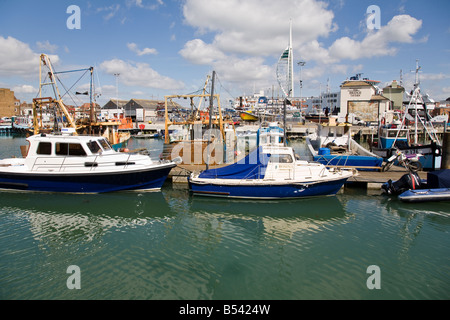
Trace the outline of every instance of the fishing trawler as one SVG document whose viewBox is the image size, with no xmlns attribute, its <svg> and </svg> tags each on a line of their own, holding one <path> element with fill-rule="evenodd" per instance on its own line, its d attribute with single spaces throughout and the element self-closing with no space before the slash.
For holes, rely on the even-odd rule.
<svg viewBox="0 0 450 320">
<path fill-rule="evenodd" d="M 31 131 L 34 136 L 40 133 L 56 133 L 60 132 L 62 128 L 72 128 L 74 135 L 78 134 L 100 136 L 106 138 L 115 150 L 124 149 L 131 136 L 129 132 L 122 132 L 118 130 L 122 124 L 119 120 L 109 121 L 97 121 L 95 106 L 95 94 L 93 88 L 93 67 L 84 69 L 56 72 L 54 70 L 49 57 L 45 54 L 40 54 L 39 68 L 40 72 L 39 97 L 33 99 L 33 127 Z M 90 99 L 89 106 L 88 115 L 77 119 L 76 120 L 73 112 L 69 112 L 69 108 L 64 103 L 57 84 L 58 74 L 76 71 L 83 71 L 90 74 L 90 83 L 91 91 L 82 94 L 89 94 Z M 53 122 L 57 125 L 46 129 L 42 124 L 42 117 L 40 122 L 37 114 L 41 114 L 43 109 L 47 109 L 52 108 L 57 116 Z M 47 86 L 51 87 L 51 91 L 56 97 L 46 96 L 42 97 L 43 91 Z M 46 79 L 41 79 L 44 72 Z"/>
<path fill-rule="evenodd" d="M 351 125 L 339 125 L 331 123 L 327 125 L 322 125 L 318 124 L 318 131 L 307 136 L 306 141 L 308 148 L 313 157 L 313 160 L 321 163 L 329 167 L 348 167 L 363 171 L 368 171 L 381 170 L 383 162 L 383 158 L 367 150 L 357 143 L 350 135 Z"/>
<path fill-rule="evenodd" d="M 441 167 L 441 163 L 442 145 L 438 138 L 436 130 L 433 126 L 432 121 L 427 121 L 429 117 L 427 112 L 426 107 L 419 85 L 419 80 L 418 76 L 420 68 L 417 60 L 416 71 L 416 77 L 414 87 L 400 123 L 394 123 L 386 116 L 381 119 L 378 134 L 378 140 L 370 143 L 370 151 L 385 158 L 389 158 L 397 149 L 407 155 L 421 154 L 420 161 L 424 169 L 429 169 L 434 170 Z M 420 126 L 427 134 L 423 140 L 419 142 L 418 134 Z M 408 122 L 413 124 L 408 126 Z M 424 114 L 421 117 L 420 113 Z"/>
</svg>

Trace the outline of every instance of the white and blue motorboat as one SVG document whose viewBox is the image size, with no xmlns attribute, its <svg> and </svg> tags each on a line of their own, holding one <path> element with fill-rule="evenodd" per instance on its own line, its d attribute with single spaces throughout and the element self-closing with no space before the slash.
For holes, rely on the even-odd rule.
<svg viewBox="0 0 450 320">
<path fill-rule="evenodd" d="M 349 178 L 354 174 L 352 170 L 340 169 L 327 169 L 323 164 L 301 160 L 295 155 L 293 148 L 284 146 L 283 131 L 278 128 L 261 129 L 258 135 L 259 141 L 258 147 L 242 159 L 228 166 L 206 170 L 200 173 L 192 173 L 188 180 L 191 192 L 195 195 L 252 199 L 285 199 L 335 195 Z"/>
<path fill-rule="evenodd" d="M 65 134 L 60 135 L 40 134 L 27 138 L 29 145 L 24 148 L 23 152 L 24 158 L 0 159 L 0 189 L 45 192 L 83 193 L 100 193 L 127 190 L 150 191 L 160 190 L 170 171 L 177 164 L 172 161 L 153 161 L 149 155 L 119 152 L 115 151 L 105 138 L 96 136 L 84 136 Z"/>
<path fill-rule="evenodd" d="M 416 172 L 411 172 L 406 174 L 396 181 L 390 180 L 382 185 L 382 188 L 385 193 L 398 196 L 398 199 L 404 202 L 425 202 L 446 201 L 450 201 L 450 169 L 444 169 L 438 171 L 428 172 L 426 180 L 421 179 Z"/>
<path fill-rule="evenodd" d="M 309 135 L 306 139 L 307 144 L 314 161 L 321 163 L 329 167 L 344 167 L 357 169 L 359 171 L 374 171 L 382 169 L 383 158 L 367 150 L 360 145 L 351 137 L 350 130 L 351 126 L 347 125 L 322 125 L 318 124 L 318 131 Z"/>
</svg>

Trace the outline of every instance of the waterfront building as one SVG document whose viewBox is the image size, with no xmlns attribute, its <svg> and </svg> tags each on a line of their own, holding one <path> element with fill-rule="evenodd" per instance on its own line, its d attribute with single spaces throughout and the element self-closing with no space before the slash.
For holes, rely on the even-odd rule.
<svg viewBox="0 0 450 320">
<path fill-rule="evenodd" d="M 103 119 L 122 118 L 124 113 L 124 107 L 128 101 L 129 100 L 124 100 L 110 99 L 101 109 L 101 118 Z"/>
<path fill-rule="evenodd" d="M 158 111 L 162 110 L 163 111 L 165 107 L 165 100 L 157 100 L 135 99 L 130 99 L 124 106 L 125 116 L 131 118 L 136 121 L 142 122 L 155 121 L 158 116 Z"/>
<path fill-rule="evenodd" d="M 401 110 L 403 103 L 403 98 L 405 90 L 404 87 L 400 86 L 397 82 L 396 80 L 393 80 L 391 84 L 383 88 L 383 96 L 387 98 L 391 101 L 391 104 L 390 109 L 395 110 Z"/>
<path fill-rule="evenodd" d="M 340 100 L 341 92 L 323 92 L 320 96 L 307 98 L 305 103 L 306 107 L 305 113 L 316 113 L 321 111 L 325 114 L 328 111 L 329 114 L 337 115 L 340 110 Z"/>
<path fill-rule="evenodd" d="M 0 88 L 0 117 L 11 117 L 16 115 L 19 111 L 20 102 L 19 100 L 15 98 L 14 92 L 9 89 L 4 88 Z"/>
<path fill-rule="evenodd" d="M 31 103 L 22 102 L 19 107 L 19 111 L 18 115 L 21 116 L 27 116 L 32 117 L 33 115 L 33 104 Z"/>
<path fill-rule="evenodd" d="M 366 78 L 362 79 L 358 77 L 352 77 L 351 79 L 343 82 L 341 86 L 340 113 L 340 117 L 346 117 L 351 114 L 354 115 L 363 121 L 378 121 L 390 107 L 390 100 L 382 95 L 381 91 L 377 86 L 380 81 L 370 80 Z"/>
<path fill-rule="evenodd" d="M 449 117 L 450 120 L 450 97 L 445 100 L 444 100 L 437 102 L 436 103 L 436 107 L 432 116 L 443 115 L 448 115 Z"/>
</svg>

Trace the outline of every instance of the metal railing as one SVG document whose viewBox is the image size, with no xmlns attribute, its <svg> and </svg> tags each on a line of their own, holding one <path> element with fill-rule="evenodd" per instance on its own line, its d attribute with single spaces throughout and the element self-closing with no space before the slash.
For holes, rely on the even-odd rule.
<svg viewBox="0 0 450 320">
<path fill-rule="evenodd" d="M 131 160 L 130 162 L 131 153 L 129 153 L 125 161 L 124 157 L 120 157 L 116 154 L 105 155 L 85 156 L 75 157 L 77 156 L 66 156 L 58 157 L 52 156 L 48 157 L 40 156 L 36 157 L 31 168 L 31 171 L 38 171 L 41 169 L 46 169 L 48 170 L 52 168 L 58 172 L 62 172 L 66 168 L 74 169 L 75 168 L 86 168 L 90 167 L 89 172 L 100 166 L 103 167 L 110 166 L 119 167 L 123 166 L 124 170 L 127 166 L 137 164 Z M 79 160 L 75 163 L 66 163 L 67 158 L 73 158 Z M 101 163 L 96 161 L 101 157 Z M 113 157 L 117 159 L 104 159 L 107 158 L 111 158 Z M 49 162 L 44 162 L 49 159 Z"/>
</svg>

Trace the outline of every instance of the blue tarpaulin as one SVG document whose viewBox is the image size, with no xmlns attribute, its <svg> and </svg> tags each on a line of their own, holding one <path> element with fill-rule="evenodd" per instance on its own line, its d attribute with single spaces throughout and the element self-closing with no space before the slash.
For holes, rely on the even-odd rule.
<svg viewBox="0 0 450 320">
<path fill-rule="evenodd" d="M 262 154 L 262 147 L 259 147 L 244 158 L 239 161 L 228 166 L 219 168 L 206 170 L 202 172 L 199 176 L 199 178 L 204 178 L 213 179 L 217 178 L 222 179 L 253 179 L 264 178 L 265 172 L 270 156 L 269 154 Z"/>
<path fill-rule="evenodd" d="M 443 169 L 443 170 L 428 172 L 427 175 L 427 188 L 435 189 L 438 188 L 450 188 L 450 169 Z"/>
</svg>

